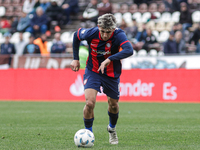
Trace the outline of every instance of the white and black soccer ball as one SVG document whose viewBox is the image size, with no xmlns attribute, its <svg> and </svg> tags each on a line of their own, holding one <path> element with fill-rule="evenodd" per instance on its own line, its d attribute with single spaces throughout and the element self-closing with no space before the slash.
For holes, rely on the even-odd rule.
<svg viewBox="0 0 200 150">
<path fill-rule="evenodd" d="M 77 131 L 74 136 L 74 141 L 76 146 L 79 147 L 83 147 L 88 148 L 94 146 L 94 143 L 95 139 L 94 135 L 90 130 L 86 129 L 81 129 Z"/>
</svg>

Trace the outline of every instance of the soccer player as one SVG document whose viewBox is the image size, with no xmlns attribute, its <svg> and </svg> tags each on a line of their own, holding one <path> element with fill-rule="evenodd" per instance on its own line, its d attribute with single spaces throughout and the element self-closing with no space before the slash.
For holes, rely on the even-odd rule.
<svg viewBox="0 0 200 150">
<path fill-rule="evenodd" d="M 92 131 L 92 127 L 94 118 L 94 110 L 93 112 L 95 106 L 97 93 L 100 92 L 100 87 L 103 86 L 103 91 L 107 96 L 108 102 L 108 106 L 109 124 L 107 127 L 109 134 L 109 140 L 110 144 L 118 144 L 118 139 L 115 127 L 118 119 L 119 109 L 118 101 L 119 99 L 119 87 L 121 71 L 121 62 L 120 60 L 130 56 L 133 54 L 133 49 L 125 34 L 123 30 L 116 28 L 116 18 L 111 14 L 104 14 L 98 18 L 98 27 L 91 28 L 87 29 L 81 28 L 74 34 L 73 43 L 73 55 L 74 59 L 71 63 L 71 69 L 75 72 L 79 70 L 80 66 L 79 57 L 79 45 L 81 40 L 86 40 L 89 46 L 89 54 L 87 62 L 83 81 L 84 85 L 84 91 L 86 102 L 83 112 L 85 129 Z"/>
</svg>

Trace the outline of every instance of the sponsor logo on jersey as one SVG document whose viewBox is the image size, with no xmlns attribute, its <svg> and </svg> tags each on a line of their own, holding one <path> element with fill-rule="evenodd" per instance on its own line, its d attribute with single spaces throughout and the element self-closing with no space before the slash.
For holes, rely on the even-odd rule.
<svg viewBox="0 0 200 150">
<path fill-rule="evenodd" d="M 103 55 L 107 55 L 112 53 L 110 51 L 104 52 L 106 51 L 97 51 L 93 49 L 92 50 L 92 51 L 98 54 Z"/>
<path fill-rule="evenodd" d="M 109 48 L 111 45 L 112 44 L 108 43 L 105 45 Z"/>
</svg>

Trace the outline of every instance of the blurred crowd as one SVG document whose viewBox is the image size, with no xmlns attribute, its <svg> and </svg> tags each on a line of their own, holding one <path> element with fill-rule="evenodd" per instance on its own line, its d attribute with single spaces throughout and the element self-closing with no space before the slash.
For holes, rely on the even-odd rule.
<svg viewBox="0 0 200 150">
<path fill-rule="evenodd" d="M 199 16 L 200 1 L 196 0 L 165 0 L 154 2 L 156 1 L 145 1 L 145 3 L 141 0 L 131 4 L 123 3 L 121 5 L 115 4 L 115 8 L 113 13 L 118 17 L 119 24 L 119 28 L 123 29 L 132 43 L 134 50 L 137 52 L 145 50 L 148 54 L 151 50 L 155 50 L 164 54 L 178 54 L 199 53 L 200 51 L 200 14 Z M 132 19 L 127 19 L 131 13 Z"/>
<path fill-rule="evenodd" d="M 144 49 L 148 54 L 151 50 L 155 50 L 158 52 L 163 52 L 163 54 L 175 54 L 200 53 L 200 19 L 196 21 L 192 15 L 200 9 L 200 0 L 128 0 L 124 2 L 115 3 L 110 0 L 0 0 L 0 2 L 6 9 L 5 14 L 1 15 L 0 22 L 0 33 L 5 40 L 0 40 L 1 45 L 0 48 L 0 54 L 16 54 L 20 55 L 27 54 L 40 54 L 44 56 L 54 53 L 64 54 L 67 53 L 71 53 L 70 46 L 66 44 L 66 42 L 61 39 L 61 35 L 67 30 L 65 27 L 73 23 L 72 16 L 75 15 L 80 22 L 80 27 L 86 28 L 95 27 L 97 22 L 98 17 L 106 13 L 112 13 L 117 17 L 118 28 L 124 30 L 135 51 L 138 52 Z M 19 38 L 17 42 L 13 43 L 10 40 L 12 35 L 17 32 Z M 30 33 L 28 39 L 24 39 L 23 33 Z M 166 21 L 170 17 L 176 12 L 175 19 Z M 81 45 L 87 47 L 87 43 L 82 42 Z M 51 42 L 50 48 L 48 45 L 49 39 Z"/>
</svg>

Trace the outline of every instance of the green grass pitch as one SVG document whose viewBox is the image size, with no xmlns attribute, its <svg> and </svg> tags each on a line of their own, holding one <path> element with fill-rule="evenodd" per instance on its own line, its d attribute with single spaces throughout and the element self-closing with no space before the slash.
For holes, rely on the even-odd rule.
<svg viewBox="0 0 200 150">
<path fill-rule="evenodd" d="M 117 132 L 119 140 L 119 145 L 110 145 L 108 141 L 108 134 L 106 130 L 108 122 L 107 107 L 107 103 L 101 102 L 97 102 L 95 109 L 95 118 L 93 128 L 95 139 L 95 145 L 90 149 L 101 150 L 160 150 L 164 149 L 173 150 L 200 150 L 200 104 L 176 103 L 119 103 L 120 107 L 120 113 L 117 128 Z M 63 149 L 67 150 L 82 149 L 75 146 L 73 139 L 75 132 L 84 127 L 83 122 L 83 114 L 82 114 L 84 103 L 76 102 L 8 102 L 2 101 L 0 104 L 0 149 L 5 150 L 56 150 Z"/>
</svg>

